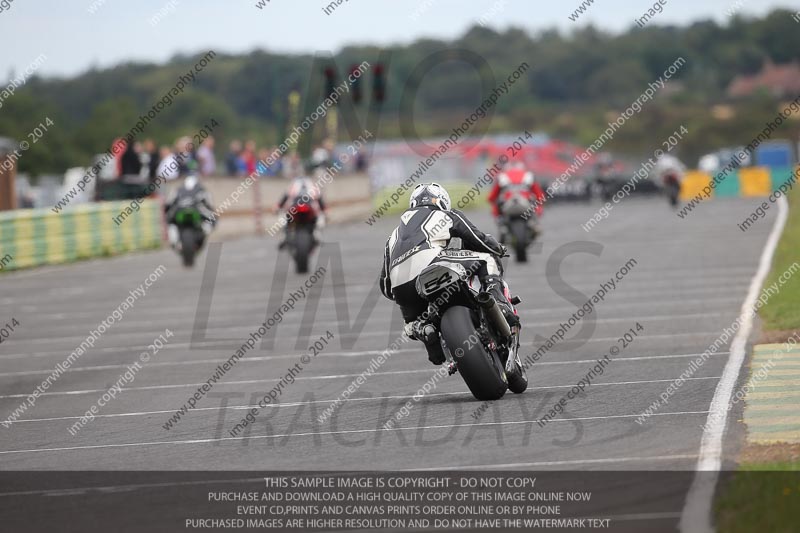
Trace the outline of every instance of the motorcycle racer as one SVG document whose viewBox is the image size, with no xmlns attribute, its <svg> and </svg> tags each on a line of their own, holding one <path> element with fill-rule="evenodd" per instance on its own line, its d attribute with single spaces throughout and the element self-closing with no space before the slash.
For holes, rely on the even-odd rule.
<svg viewBox="0 0 800 533">
<path fill-rule="evenodd" d="M 179 210 L 196 208 L 202 218 L 201 226 L 205 237 L 209 236 L 216 224 L 216 217 L 210 202 L 210 196 L 200 182 L 196 175 L 192 174 L 186 177 L 180 187 L 175 190 L 164 206 L 165 213 L 168 226 L 168 239 L 171 246 L 176 249 L 179 241 L 179 230 L 176 224 L 175 216 Z"/>
<path fill-rule="evenodd" d="M 497 176 L 494 185 L 487 198 L 492 207 L 492 212 L 500 231 L 502 243 L 506 243 L 507 231 L 502 212 L 502 205 L 517 193 L 534 205 L 534 211 L 537 217 L 541 217 L 545 200 L 544 192 L 534 177 L 533 173 L 527 170 L 524 164 L 520 162 L 511 164 L 505 171 Z"/>
<path fill-rule="evenodd" d="M 296 211 L 301 205 L 310 207 L 315 215 L 315 221 L 314 238 L 318 243 L 320 239 L 320 231 L 324 228 L 326 219 L 326 205 L 320 190 L 309 177 L 302 176 L 294 179 L 288 189 L 283 195 L 275 207 L 276 212 L 285 211 L 284 239 L 279 244 L 279 249 L 284 249 L 287 245 L 287 240 L 289 224 Z"/>
<path fill-rule="evenodd" d="M 425 345 L 429 360 L 439 366 L 445 359 L 438 333 L 433 336 L 423 333 L 417 320 L 426 311 L 428 303 L 417 294 L 415 283 L 421 271 L 439 257 L 446 257 L 448 261 L 460 263 L 469 271 L 478 276 L 483 289 L 494 297 L 510 326 L 519 326 L 519 319 L 514 308 L 509 302 L 510 294 L 502 275 L 502 265 L 499 259 L 507 253 L 505 247 L 497 242 L 494 237 L 481 231 L 459 210 L 452 209 L 449 195 L 443 187 L 436 183 L 420 184 L 412 191 L 408 209 L 400 216 L 401 222 L 394 230 L 385 245 L 383 266 L 380 277 L 380 285 L 383 295 L 399 305 L 405 322 L 405 332 L 410 338 L 422 341 Z M 462 243 L 461 250 L 446 249 L 452 238 L 460 238 Z"/>
</svg>

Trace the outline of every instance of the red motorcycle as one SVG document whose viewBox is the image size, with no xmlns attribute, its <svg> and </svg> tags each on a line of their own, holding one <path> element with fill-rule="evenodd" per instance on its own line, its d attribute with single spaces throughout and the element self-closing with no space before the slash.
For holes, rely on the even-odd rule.
<svg viewBox="0 0 800 533">
<path fill-rule="evenodd" d="M 308 273 L 309 258 L 318 244 L 315 234 L 319 216 L 314 206 L 309 203 L 302 202 L 295 204 L 288 212 L 287 247 L 295 262 L 297 273 Z"/>
<path fill-rule="evenodd" d="M 537 211 L 534 204 L 528 187 L 524 185 L 512 185 L 503 190 L 499 207 L 501 218 L 502 232 L 504 241 L 508 240 L 511 248 L 514 250 L 516 261 L 520 263 L 527 263 L 527 249 L 534 241 L 538 233 L 536 226 Z"/>
<path fill-rule="evenodd" d="M 673 172 L 668 172 L 663 178 L 664 184 L 669 200 L 671 206 L 676 207 L 677 205 L 680 192 L 680 180 L 678 175 Z"/>
</svg>

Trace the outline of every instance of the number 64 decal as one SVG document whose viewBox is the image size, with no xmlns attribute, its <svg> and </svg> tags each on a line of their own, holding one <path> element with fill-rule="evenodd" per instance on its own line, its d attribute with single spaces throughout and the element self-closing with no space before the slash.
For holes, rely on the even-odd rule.
<svg viewBox="0 0 800 533">
<path fill-rule="evenodd" d="M 432 279 L 428 281 L 424 285 L 424 287 L 427 292 L 432 292 L 442 287 L 450 284 L 453 280 L 450 272 L 446 271 L 438 278 Z"/>
</svg>

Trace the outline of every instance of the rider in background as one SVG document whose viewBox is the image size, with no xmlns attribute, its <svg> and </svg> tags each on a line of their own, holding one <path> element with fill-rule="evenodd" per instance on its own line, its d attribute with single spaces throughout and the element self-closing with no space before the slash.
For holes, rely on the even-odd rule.
<svg viewBox="0 0 800 533">
<path fill-rule="evenodd" d="M 285 248 L 287 244 L 289 224 L 300 206 L 309 206 L 316 215 L 315 219 L 314 240 L 318 243 L 321 238 L 320 234 L 326 223 L 326 204 L 319 188 L 308 176 L 301 176 L 294 179 L 275 207 L 276 212 L 284 211 L 285 222 L 284 231 L 284 238 L 279 244 L 279 249 Z"/>
<path fill-rule="evenodd" d="M 657 182 L 663 185 L 668 194 L 669 199 L 671 206 L 677 206 L 678 197 L 686 168 L 680 160 L 670 154 L 665 153 L 658 157 L 653 171 Z"/>
<path fill-rule="evenodd" d="M 492 294 L 511 327 L 519 326 L 520 322 L 515 310 L 509 301 L 510 293 L 502 275 L 502 265 L 499 258 L 506 254 L 506 249 L 489 234 L 482 233 L 462 212 L 451 208 L 449 193 L 440 185 L 435 183 L 420 184 L 412 191 L 408 209 L 400 217 L 401 223 L 394 230 L 385 245 L 383 266 L 380 277 L 380 286 L 383 295 L 400 306 L 405 325 L 404 331 L 409 338 L 422 341 L 425 345 L 429 360 L 436 365 L 441 365 L 446 360 L 438 334 L 434 336 L 424 333 L 426 324 L 417 321 L 427 311 L 428 303 L 419 296 L 414 283 L 423 269 L 439 258 L 446 257 L 448 261 L 462 264 L 466 270 L 477 275 L 484 290 Z M 461 238 L 461 250 L 446 249 L 452 238 Z"/>
<path fill-rule="evenodd" d="M 175 218 L 176 214 L 182 209 L 197 209 L 202 218 L 201 226 L 205 238 L 210 235 L 216 224 L 216 218 L 211 202 L 210 196 L 200 182 L 196 174 L 191 173 L 184 180 L 180 187 L 174 190 L 170 198 L 164 206 L 168 228 L 168 239 L 171 246 L 176 249 L 180 238 L 180 233 Z M 202 241 L 197 245 L 202 246 Z"/>
<path fill-rule="evenodd" d="M 604 152 L 598 155 L 597 160 L 594 166 L 594 180 L 596 189 L 604 202 L 610 201 L 615 191 L 615 176 L 618 172 L 615 164 L 614 159 L 610 153 Z"/>
<path fill-rule="evenodd" d="M 537 217 L 542 217 L 545 196 L 543 190 L 535 179 L 533 173 L 528 170 L 523 162 L 513 162 L 495 179 L 494 185 L 487 198 L 492 206 L 492 213 L 499 229 L 501 243 L 507 242 L 507 230 L 503 220 L 502 211 L 502 205 L 507 200 L 507 196 L 512 193 L 520 193 L 535 206 L 534 210 Z"/>
<path fill-rule="evenodd" d="M 686 171 L 686 167 L 677 157 L 666 153 L 657 158 L 654 170 L 656 176 L 659 181 L 663 183 L 671 174 L 677 177 L 678 181 L 681 182 Z"/>
</svg>

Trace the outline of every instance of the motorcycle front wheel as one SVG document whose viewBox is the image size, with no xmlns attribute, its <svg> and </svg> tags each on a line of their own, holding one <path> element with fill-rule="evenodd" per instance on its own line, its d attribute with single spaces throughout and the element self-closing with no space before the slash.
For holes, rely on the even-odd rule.
<svg viewBox="0 0 800 533">
<path fill-rule="evenodd" d="M 181 256 L 185 267 L 192 267 L 194 263 L 197 246 L 197 238 L 193 229 L 189 228 L 182 229 L 180 234 L 181 242 Z"/>
</svg>

